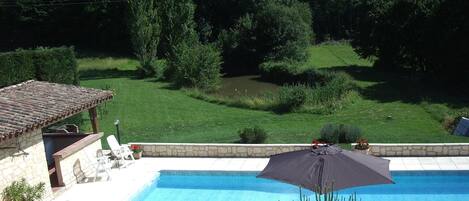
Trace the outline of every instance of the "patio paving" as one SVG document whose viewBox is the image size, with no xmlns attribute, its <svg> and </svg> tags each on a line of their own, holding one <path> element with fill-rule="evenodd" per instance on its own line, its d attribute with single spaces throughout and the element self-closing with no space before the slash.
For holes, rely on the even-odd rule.
<svg viewBox="0 0 469 201">
<path fill-rule="evenodd" d="M 84 200 L 91 201 L 102 201 L 106 200 L 121 201 L 129 200 L 133 195 L 154 179 L 158 171 L 163 170 L 196 170 L 219 171 L 261 171 L 268 163 L 269 158 L 143 158 L 126 168 L 120 169 L 113 169 L 111 173 L 112 177 L 111 181 L 100 181 L 87 183 L 77 184 L 64 192 L 55 199 L 55 201 L 80 201 Z M 469 157 L 387 157 L 391 160 L 390 169 L 394 171 L 429 170 L 469 170 Z"/>
</svg>

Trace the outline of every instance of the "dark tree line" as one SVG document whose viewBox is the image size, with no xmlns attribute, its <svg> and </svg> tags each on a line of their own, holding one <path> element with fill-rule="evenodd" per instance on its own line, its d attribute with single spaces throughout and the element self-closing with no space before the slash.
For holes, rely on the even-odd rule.
<svg viewBox="0 0 469 201">
<path fill-rule="evenodd" d="M 350 40 L 355 49 L 361 56 L 377 58 L 376 66 L 387 69 L 416 73 L 446 81 L 467 79 L 467 67 L 469 39 L 469 1 L 465 0 L 215 0 L 194 0 L 195 7 L 194 16 L 194 27 L 202 43 L 215 43 L 222 51 L 224 72 L 244 73 L 256 71 L 257 65 L 267 59 L 288 59 L 301 60 L 305 57 L 300 53 L 304 48 L 305 40 L 316 42 L 345 39 Z M 0 2 L 0 50 L 45 46 L 74 45 L 77 49 L 84 48 L 100 51 L 122 52 L 132 54 L 128 26 L 128 5 L 126 1 L 97 0 L 9 0 Z M 162 50 L 158 54 L 162 57 L 170 50 L 168 38 L 163 37 L 160 44 Z M 279 35 L 275 35 L 280 30 L 286 31 Z M 173 12 L 177 13 L 178 8 L 174 7 Z"/>
<path fill-rule="evenodd" d="M 467 63 L 469 56 L 469 51 L 466 49 L 469 45 L 469 1 L 461 0 L 421 0 L 417 1 L 409 0 L 361 0 L 357 6 L 356 11 L 361 14 L 358 18 L 358 28 L 354 30 L 354 34 L 352 38 L 352 44 L 360 55 L 364 57 L 377 57 L 376 66 L 390 70 L 404 71 L 441 81 L 459 83 L 463 80 L 469 80 Z"/>
<path fill-rule="evenodd" d="M 122 52 L 126 52 L 130 47 L 130 42 L 126 22 L 126 2 L 122 2 L 103 0 L 78 1 L 74 0 L 17 0 L 15 1 L 0 1 L 0 48 L 3 50 L 10 50 L 18 48 L 27 48 L 41 46 L 49 46 L 72 45 L 85 48 L 103 51 L 110 50 Z"/>
</svg>

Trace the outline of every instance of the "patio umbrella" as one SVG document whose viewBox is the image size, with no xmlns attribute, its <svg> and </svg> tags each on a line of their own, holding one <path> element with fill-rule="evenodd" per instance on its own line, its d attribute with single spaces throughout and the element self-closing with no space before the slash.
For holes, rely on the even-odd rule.
<svg viewBox="0 0 469 201">
<path fill-rule="evenodd" d="M 320 194 L 351 187 L 378 184 L 387 184 L 394 183 L 390 175 L 389 166 L 390 161 L 376 157 L 341 149 L 335 146 L 323 146 L 315 149 L 296 151 L 279 154 L 271 156 L 267 166 L 257 177 L 272 179 L 288 183 L 314 191 Z"/>
</svg>

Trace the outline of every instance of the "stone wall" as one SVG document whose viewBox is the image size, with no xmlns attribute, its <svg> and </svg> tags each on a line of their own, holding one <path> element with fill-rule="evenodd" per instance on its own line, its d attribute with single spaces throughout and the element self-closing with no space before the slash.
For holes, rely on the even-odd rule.
<svg viewBox="0 0 469 201">
<path fill-rule="evenodd" d="M 4 147 L 0 151 L 0 192 L 2 192 L 4 188 L 10 185 L 13 181 L 17 181 L 24 177 L 29 184 L 34 185 L 44 181 L 45 185 L 45 189 L 44 200 L 51 200 L 53 196 L 52 195 L 44 147 L 40 129 L 31 132 L 9 140 L 5 142 L 0 143 L 0 147 Z M 9 149 L 11 148 L 4 149 L 7 147 L 16 147 Z M 19 146 L 16 145 L 18 141 Z"/>
<path fill-rule="evenodd" d="M 274 154 L 305 149 L 310 149 L 310 144 L 206 144 L 184 143 L 128 143 L 142 146 L 144 151 L 142 156 L 151 157 L 268 157 Z M 370 153 L 376 156 L 469 156 L 469 143 L 439 143 L 437 144 L 370 144 L 371 146 Z"/>
<path fill-rule="evenodd" d="M 413 144 L 409 143 L 407 144 L 370 144 L 370 153 L 377 156 L 469 156 L 469 143 L 443 143 L 421 144 Z"/>
<path fill-rule="evenodd" d="M 142 146 L 143 150 L 143 156 L 150 157 L 268 157 L 271 155 L 286 152 L 305 149 L 310 149 L 310 144 L 204 144 L 182 143 L 128 143 Z"/>
<path fill-rule="evenodd" d="M 58 175 L 58 179 L 59 185 L 68 188 L 75 184 L 84 182 L 89 181 L 94 179 L 96 171 L 96 165 L 95 167 L 97 161 L 96 156 L 98 148 L 102 150 L 100 136 L 101 138 L 102 134 L 90 135 L 62 150 L 54 154 L 54 158 Z"/>
</svg>

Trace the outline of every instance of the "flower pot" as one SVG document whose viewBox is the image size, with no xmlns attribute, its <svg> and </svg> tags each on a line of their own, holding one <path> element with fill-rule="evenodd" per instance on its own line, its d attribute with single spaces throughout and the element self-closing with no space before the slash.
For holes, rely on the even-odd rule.
<svg viewBox="0 0 469 201">
<path fill-rule="evenodd" d="M 140 159 L 142 157 L 142 153 L 144 152 L 141 151 L 139 152 L 134 152 L 133 155 L 134 159 Z"/>
<path fill-rule="evenodd" d="M 354 147 L 353 151 L 356 152 L 357 152 L 368 155 L 370 154 L 370 148 L 364 150 L 356 149 Z"/>
</svg>

